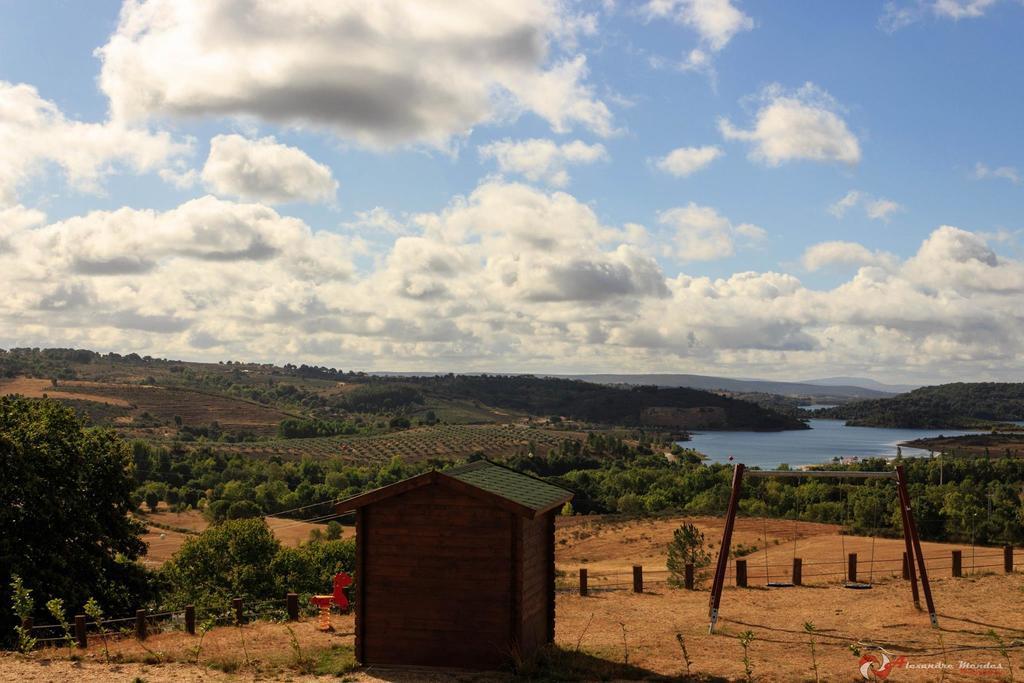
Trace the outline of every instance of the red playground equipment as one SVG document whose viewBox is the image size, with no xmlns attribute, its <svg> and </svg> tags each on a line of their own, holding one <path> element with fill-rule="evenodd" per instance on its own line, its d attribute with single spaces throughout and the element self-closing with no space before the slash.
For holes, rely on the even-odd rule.
<svg viewBox="0 0 1024 683">
<path fill-rule="evenodd" d="M 319 621 L 318 628 L 323 631 L 329 631 L 333 630 L 330 620 L 331 606 L 336 605 L 342 613 L 347 612 L 350 605 L 347 597 L 344 592 L 345 588 L 353 583 L 349 574 L 343 572 L 335 575 L 333 581 L 333 595 L 317 595 L 311 596 L 311 603 L 319 609 Z"/>
</svg>

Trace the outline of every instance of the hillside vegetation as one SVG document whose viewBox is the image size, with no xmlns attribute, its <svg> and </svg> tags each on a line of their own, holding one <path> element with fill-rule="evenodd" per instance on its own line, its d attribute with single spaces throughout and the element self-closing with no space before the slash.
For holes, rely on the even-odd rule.
<svg viewBox="0 0 1024 683">
<path fill-rule="evenodd" d="M 925 387 L 891 398 L 859 401 L 816 412 L 814 416 L 848 420 L 850 426 L 910 428 L 975 428 L 996 423 L 1024 421 L 1024 383 L 954 383 L 942 385 Z"/>
<path fill-rule="evenodd" d="M 568 420 L 596 426 L 647 427 L 676 432 L 697 429 L 777 430 L 806 428 L 799 419 L 759 405 L 695 389 L 655 387 L 616 387 L 571 380 L 520 375 L 446 375 L 411 377 L 374 375 L 323 367 L 228 362 L 199 363 L 72 349 L 0 349 L 0 393 L 54 398 L 74 407 L 97 423 L 110 425 L 129 435 L 152 440 L 252 441 L 277 435 L 287 438 L 378 435 L 420 424 L 500 424 L 537 420 L 557 424 Z"/>
</svg>

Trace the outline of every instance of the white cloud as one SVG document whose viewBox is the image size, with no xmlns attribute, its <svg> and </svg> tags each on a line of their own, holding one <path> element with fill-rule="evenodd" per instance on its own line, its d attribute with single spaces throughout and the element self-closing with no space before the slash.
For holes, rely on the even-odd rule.
<svg viewBox="0 0 1024 683">
<path fill-rule="evenodd" d="M 316 0 L 295 3 L 269 3 L 252 0 L 150 0 L 125 2 L 116 31 L 97 53 L 103 61 L 100 82 L 116 119 L 130 121 L 162 116 L 256 116 L 272 122 L 324 128 L 373 147 L 417 143 L 446 148 L 452 137 L 466 135 L 475 125 L 508 118 L 523 109 L 536 113 L 559 132 L 579 124 L 603 136 L 613 132 L 612 114 L 585 83 L 586 58 L 571 53 L 578 35 L 596 31 L 594 17 L 576 15 L 556 0 L 526 0 L 510 3 L 499 0 L 429 0 L 413 3 L 396 0 L 356 0 L 344 3 Z"/>
<path fill-rule="evenodd" d="M 829 212 L 837 218 L 842 218 L 852 208 L 861 202 L 864 196 L 863 193 L 857 190 L 851 190 L 839 200 L 829 207 Z"/>
<path fill-rule="evenodd" d="M 1023 182 L 1020 172 L 1014 167 L 1010 166 L 990 167 L 977 161 L 973 174 L 974 179 L 1000 179 L 1008 181 L 1015 185 L 1019 185 Z"/>
<path fill-rule="evenodd" d="M 537 138 L 518 141 L 507 139 L 493 142 L 477 148 L 482 159 L 495 159 L 501 172 L 520 174 L 532 181 L 542 181 L 555 187 L 565 187 L 570 181 L 567 165 L 590 164 L 608 159 L 607 150 L 600 144 L 589 145 L 579 140 L 566 143 L 560 145 L 552 140 Z"/>
<path fill-rule="evenodd" d="M 906 210 L 902 205 L 890 199 L 874 197 L 858 190 L 851 190 L 843 197 L 828 207 L 828 211 L 837 218 L 842 218 L 852 209 L 858 206 L 862 207 L 866 216 L 873 220 L 881 220 L 887 222 L 892 214 Z"/>
<path fill-rule="evenodd" d="M 736 34 L 753 29 L 754 21 L 734 5 L 731 0 L 648 0 L 643 11 L 650 18 L 666 18 L 695 30 L 709 49 L 716 52 L 722 50 Z"/>
<path fill-rule="evenodd" d="M 885 4 L 883 13 L 879 20 L 879 27 L 888 32 L 893 32 L 919 21 L 929 16 L 957 21 L 982 17 L 1001 0 L 891 0 Z"/>
<path fill-rule="evenodd" d="M 828 93 L 810 82 L 795 91 L 786 91 L 777 84 L 765 88 L 758 97 L 761 103 L 752 128 L 748 130 L 737 128 L 727 119 L 720 119 L 719 127 L 724 139 L 752 142 L 750 157 L 771 166 L 778 166 L 789 161 L 804 160 L 827 162 L 838 162 L 851 165 L 859 163 L 861 154 L 859 142 L 839 114 L 839 105 Z"/>
<path fill-rule="evenodd" d="M 880 198 L 878 199 L 871 199 L 865 206 L 865 210 L 869 218 L 876 220 L 880 220 L 887 221 L 891 214 L 898 212 L 903 211 L 903 206 L 892 200 Z"/>
<path fill-rule="evenodd" d="M 817 271 L 834 265 L 859 267 L 868 265 L 884 267 L 892 266 L 896 259 L 890 254 L 878 251 L 872 251 L 858 243 L 843 241 L 830 241 L 814 245 L 806 249 L 801 260 L 803 267 L 810 271 Z"/>
<path fill-rule="evenodd" d="M 724 153 L 718 146 L 703 146 L 701 147 L 682 147 L 674 150 L 664 157 L 659 158 L 656 163 L 658 168 L 667 173 L 680 177 L 686 177 L 704 168 Z"/>
<path fill-rule="evenodd" d="M 566 193 L 491 179 L 431 212 L 398 219 L 381 206 L 361 214 L 359 220 L 408 233 L 376 244 L 358 269 L 352 259 L 367 248 L 355 238 L 318 230 L 265 206 L 202 197 L 166 211 L 125 208 L 94 212 L 47 224 L 43 214 L 23 207 L 0 212 L 0 340 L 3 346 L 52 345 L 100 348 L 185 358 L 242 358 L 321 363 L 357 368 L 551 372 L 615 368 L 641 371 L 696 370 L 765 375 L 782 366 L 791 375 L 831 370 L 981 377 L 1024 376 L 1024 324 L 1018 309 L 1024 290 L 1024 263 L 998 254 L 983 235 L 947 225 L 937 228 L 908 259 L 853 243 L 816 244 L 803 255 L 808 270 L 844 267 L 857 269 L 834 288 L 810 289 L 791 273 L 741 272 L 718 278 L 664 273 L 647 251 L 659 242 L 638 224 L 606 225 L 593 207 Z M 749 224 L 734 225 L 711 208 L 691 205 L 667 211 L 658 231 L 682 226 L 683 246 L 706 253 L 727 251 L 763 232 Z"/>
<path fill-rule="evenodd" d="M 207 187 L 215 193 L 273 204 L 299 201 L 314 202 L 329 202 L 334 199 L 338 185 L 328 167 L 315 161 L 300 149 L 277 143 L 273 136 L 252 140 L 236 134 L 215 136 L 211 141 L 209 155 L 202 171 L 202 178 Z"/>
<path fill-rule="evenodd" d="M 343 227 L 364 233 L 378 233 L 398 235 L 408 232 L 406 221 L 401 221 L 396 218 L 386 209 L 379 206 L 369 210 L 356 212 L 355 220 L 343 223 Z"/>
<path fill-rule="evenodd" d="M 675 230 L 674 240 L 676 257 L 684 261 L 698 261 L 713 260 L 734 255 L 737 236 L 745 238 L 747 245 L 765 240 L 766 232 L 758 226 L 746 223 L 735 226 L 713 208 L 699 205 L 691 202 L 686 206 L 673 208 L 658 213 L 658 222 Z"/>
<path fill-rule="evenodd" d="M 189 152 L 189 145 L 174 142 L 167 133 L 155 133 L 114 123 L 89 123 L 68 119 L 53 102 L 43 99 L 35 88 L 29 85 L 0 81 L 0 175 L 0 206 L 14 203 L 20 191 L 34 178 L 43 173 L 49 163 L 61 168 L 71 186 L 80 191 L 94 193 L 100 192 L 103 178 L 122 166 L 140 174 L 164 167 L 170 158 Z"/>
<path fill-rule="evenodd" d="M 995 5 L 998 0 L 935 0 L 932 4 L 933 10 L 937 15 L 955 20 L 967 18 L 977 18 L 983 16 L 989 8 Z"/>
<path fill-rule="evenodd" d="M 656 56 L 650 58 L 651 67 L 658 68 L 670 63 L 680 71 L 701 72 L 707 74 L 714 85 L 717 77 L 712 60 L 737 34 L 754 29 L 754 21 L 729 0 L 648 0 L 640 12 L 648 19 L 667 19 L 694 30 L 699 38 L 699 46 L 691 49 L 678 61 L 672 61 Z"/>
</svg>

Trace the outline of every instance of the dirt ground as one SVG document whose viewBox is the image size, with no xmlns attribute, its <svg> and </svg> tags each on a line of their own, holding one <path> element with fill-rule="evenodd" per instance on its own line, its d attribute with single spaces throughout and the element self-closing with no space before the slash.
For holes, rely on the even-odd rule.
<svg viewBox="0 0 1024 683">
<path fill-rule="evenodd" d="M 862 665 L 870 675 L 887 658 L 891 665 L 887 681 L 1020 680 L 1024 675 L 1024 573 L 1002 574 L 1002 567 L 970 569 L 970 548 L 963 548 L 965 578 L 949 577 L 949 551 L 960 546 L 925 543 L 939 628 L 932 629 L 926 612 L 914 608 L 908 583 L 898 576 L 898 564 L 890 576 L 877 571 L 870 590 L 845 590 L 838 575 L 808 578 L 809 586 L 767 589 L 756 565 L 764 550 L 750 553 L 750 588 L 737 588 L 731 575 L 723 596 L 717 632 L 709 636 L 707 581 L 694 592 L 669 588 L 654 573 L 664 566 L 664 547 L 682 518 L 621 522 L 589 518 L 560 519 L 557 531 L 557 565 L 572 579 L 581 563 L 592 571 L 590 595 L 581 598 L 571 581 L 557 595 L 556 642 L 563 650 L 584 652 L 604 662 L 629 662 L 635 674 L 651 677 L 682 677 L 687 671 L 706 679 L 744 680 L 742 632 L 752 633 L 747 654 L 754 681 L 863 681 Z M 173 662 L 193 661 L 195 638 L 177 631 L 151 636 L 143 650 L 131 637 L 110 647 L 128 660 L 143 660 L 159 652 L 164 664 L 102 664 L 102 647 L 94 637 L 81 663 L 58 661 L 62 652 L 36 653 L 30 661 L 13 655 L 0 658 L 0 681 L 143 680 L 147 681 L 306 680 L 292 665 L 294 653 L 286 625 L 260 622 L 246 627 L 242 635 L 233 627 L 216 628 L 205 637 L 201 667 Z M 769 522 L 769 565 L 791 563 L 793 534 L 797 536 L 797 552 L 812 568 L 814 562 L 839 561 L 842 550 L 870 553 L 871 538 L 841 537 L 832 526 Z M 344 674 L 343 681 L 509 680 L 509 674 L 460 674 L 410 669 L 368 669 Z M 352 648 L 353 617 L 335 615 L 335 633 L 320 634 L 309 619 L 294 626 L 297 641 L 306 653 Z M 635 563 L 645 566 L 645 593 L 635 594 L 626 585 L 610 590 L 594 578 L 606 572 L 622 573 Z M 735 543 L 763 548 L 763 520 L 739 520 Z M 875 540 L 877 557 L 900 557 L 902 540 Z M 717 545 L 721 520 L 692 518 Z M 992 556 L 996 551 L 978 549 L 977 557 Z M 251 664 L 244 666 L 242 636 Z M 1017 550 L 1016 566 L 1024 565 L 1024 554 Z"/>
</svg>

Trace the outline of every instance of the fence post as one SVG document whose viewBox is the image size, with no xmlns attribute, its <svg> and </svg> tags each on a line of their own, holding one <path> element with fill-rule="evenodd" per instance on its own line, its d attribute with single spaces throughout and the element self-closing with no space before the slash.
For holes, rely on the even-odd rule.
<svg viewBox="0 0 1024 683">
<path fill-rule="evenodd" d="M 195 610 L 194 605 L 186 605 L 184 614 L 185 620 L 185 628 L 187 633 L 191 635 L 195 635 Z"/>
<path fill-rule="evenodd" d="M 902 578 L 905 580 L 910 580 L 910 571 L 907 553 L 904 551 L 902 555 Z"/>
<path fill-rule="evenodd" d="M 694 586 L 694 565 L 692 563 L 684 565 L 684 588 L 688 590 L 693 590 Z"/>
<path fill-rule="evenodd" d="M 240 626 L 244 623 L 243 604 L 242 598 L 232 598 L 232 606 L 235 616 L 235 624 Z"/>
<path fill-rule="evenodd" d="M 802 585 L 802 558 L 794 557 L 792 563 L 792 583 L 796 586 Z"/>
<path fill-rule="evenodd" d="M 849 553 L 848 558 L 848 573 L 847 580 L 852 583 L 857 582 L 857 553 Z"/>
<path fill-rule="evenodd" d="M 633 591 L 636 593 L 643 593 L 643 567 L 635 564 L 633 567 Z"/>
<path fill-rule="evenodd" d="M 747 587 L 747 565 L 746 560 L 738 559 L 735 563 L 736 585 L 743 588 Z"/>
<path fill-rule="evenodd" d="M 962 576 L 962 550 L 952 550 L 952 577 L 957 578 Z"/>
<path fill-rule="evenodd" d="M 286 601 L 288 617 L 289 621 L 298 621 L 298 594 L 290 591 L 286 596 Z"/>
<path fill-rule="evenodd" d="M 147 635 L 146 610 L 142 609 L 137 609 L 136 614 L 135 633 L 137 639 L 142 640 L 146 639 Z"/>
<path fill-rule="evenodd" d="M 1013 545 L 1004 545 L 1004 569 L 1005 573 L 1012 573 L 1014 570 Z"/>
<path fill-rule="evenodd" d="M 81 614 L 74 616 L 74 620 L 75 634 L 78 647 L 83 649 L 88 647 L 86 625 L 86 616 Z"/>
<path fill-rule="evenodd" d="M 586 596 L 588 593 L 588 584 L 587 586 L 588 570 L 585 568 L 579 568 L 579 594 L 582 596 Z"/>
</svg>

